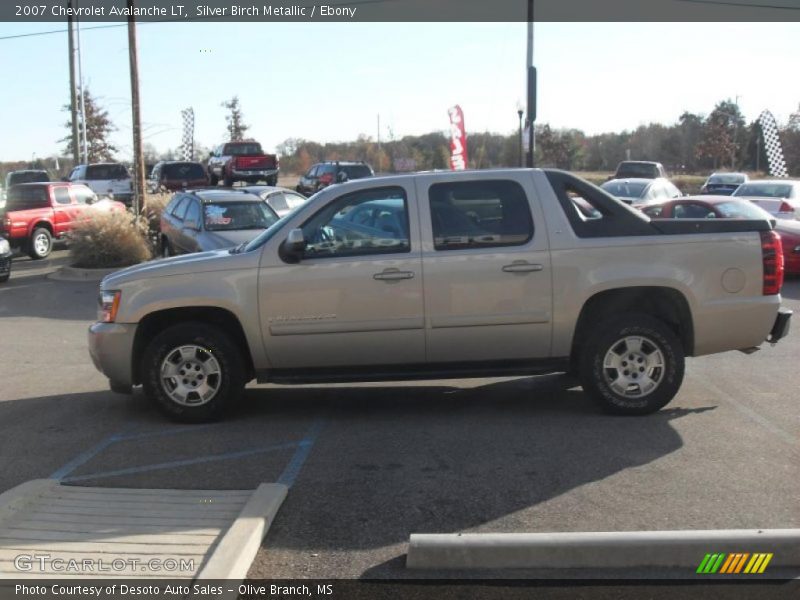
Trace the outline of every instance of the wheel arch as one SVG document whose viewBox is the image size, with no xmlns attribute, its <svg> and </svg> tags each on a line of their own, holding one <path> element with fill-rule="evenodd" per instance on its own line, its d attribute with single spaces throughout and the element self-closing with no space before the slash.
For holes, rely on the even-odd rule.
<svg viewBox="0 0 800 600">
<path fill-rule="evenodd" d="M 134 386 L 142 383 L 141 363 L 144 352 L 151 340 L 159 333 L 168 327 L 188 322 L 200 322 L 217 327 L 220 331 L 229 336 L 240 351 L 245 362 L 245 370 L 247 382 L 255 377 L 255 370 L 253 360 L 244 330 L 238 318 L 230 311 L 224 308 L 208 306 L 196 306 L 165 309 L 149 313 L 139 321 L 136 332 L 133 345 L 131 371 Z"/>
<path fill-rule="evenodd" d="M 642 286 L 611 289 L 599 292 L 590 297 L 584 304 L 579 315 L 573 337 L 570 356 L 571 364 L 575 365 L 582 346 L 596 324 L 612 316 L 631 312 L 644 313 L 662 321 L 674 332 L 681 342 L 685 355 L 690 356 L 694 353 L 694 326 L 689 302 L 683 293 L 673 288 L 657 286 Z"/>
</svg>

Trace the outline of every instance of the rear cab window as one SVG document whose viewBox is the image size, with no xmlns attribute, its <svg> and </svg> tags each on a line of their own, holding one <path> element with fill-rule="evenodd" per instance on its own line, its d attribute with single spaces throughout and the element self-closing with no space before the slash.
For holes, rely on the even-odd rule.
<svg viewBox="0 0 800 600">
<path fill-rule="evenodd" d="M 126 168 L 120 164 L 99 164 L 97 165 L 90 165 L 86 167 L 85 179 L 90 180 L 104 180 L 125 179 L 129 179 L 129 174 Z"/>
<path fill-rule="evenodd" d="M 43 186 L 22 186 L 9 189 L 5 210 L 10 211 L 50 208 L 50 200 L 47 188 Z"/>
</svg>

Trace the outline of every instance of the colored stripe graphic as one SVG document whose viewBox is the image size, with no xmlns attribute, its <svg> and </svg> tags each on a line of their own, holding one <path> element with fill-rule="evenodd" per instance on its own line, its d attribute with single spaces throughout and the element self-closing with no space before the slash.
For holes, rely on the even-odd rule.
<svg viewBox="0 0 800 600">
<path fill-rule="evenodd" d="M 697 574 L 756 574 L 764 573 L 767 566 L 773 557 L 773 553 L 732 553 L 728 554 L 724 553 L 707 553 L 696 570 Z"/>
</svg>

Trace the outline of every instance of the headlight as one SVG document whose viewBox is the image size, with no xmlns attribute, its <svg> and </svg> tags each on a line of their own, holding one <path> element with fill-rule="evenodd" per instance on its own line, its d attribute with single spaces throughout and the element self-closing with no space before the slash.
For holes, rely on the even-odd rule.
<svg viewBox="0 0 800 600">
<path fill-rule="evenodd" d="M 9 251 L 11 251 L 9 242 L 4 238 L 0 237 L 0 254 L 6 254 L 11 252 Z"/>
<path fill-rule="evenodd" d="M 98 319 L 99 321 L 109 323 L 114 322 L 118 311 L 121 295 L 121 291 L 101 291 L 99 295 L 99 308 Z"/>
</svg>

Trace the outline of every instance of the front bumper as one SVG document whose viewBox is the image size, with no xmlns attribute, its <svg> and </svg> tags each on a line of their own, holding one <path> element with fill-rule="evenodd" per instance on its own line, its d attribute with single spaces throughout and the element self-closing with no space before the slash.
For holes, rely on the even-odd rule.
<svg viewBox="0 0 800 600">
<path fill-rule="evenodd" d="M 789 333 L 791 318 L 794 311 L 784 308 L 780 308 L 776 317 L 775 322 L 769 335 L 767 341 L 773 344 L 776 343 L 783 338 Z"/>
<path fill-rule="evenodd" d="M 12 258 L 12 254 L 10 253 L 5 255 L 0 255 L 0 277 L 4 277 L 9 274 L 10 274 L 11 270 Z"/>
<path fill-rule="evenodd" d="M 122 386 L 130 386 L 133 382 L 132 364 L 133 348 L 137 324 L 109 323 L 96 322 L 89 328 L 88 337 L 89 353 L 96 368 L 107 377 L 114 384 Z"/>
</svg>

